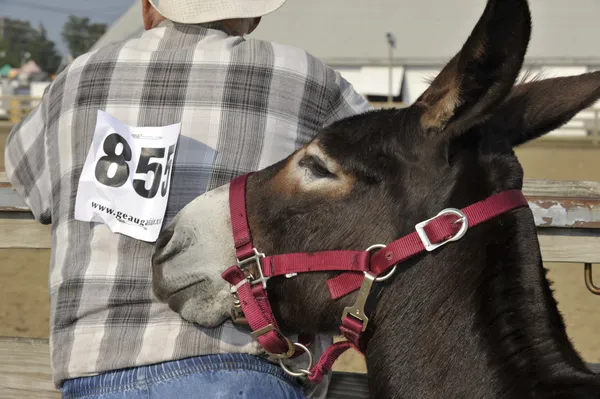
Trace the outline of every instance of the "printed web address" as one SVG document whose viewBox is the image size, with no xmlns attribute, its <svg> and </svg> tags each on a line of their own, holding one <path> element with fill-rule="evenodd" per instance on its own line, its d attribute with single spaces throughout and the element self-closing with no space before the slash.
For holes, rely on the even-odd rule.
<svg viewBox="0 0 600 399">
<path fill-rule="evenodd" d="M 92 201 L 92 208 L 97 209 L 107 214 L 115 217 L 118 221 L 126 223 L 132 223 L 139 226 L 144 227 L 153 226 L 162 224 L 163 219 L 150 219 L 146 220 L 134 217 L 130 215 L 96 203 Z"/>
</svg>

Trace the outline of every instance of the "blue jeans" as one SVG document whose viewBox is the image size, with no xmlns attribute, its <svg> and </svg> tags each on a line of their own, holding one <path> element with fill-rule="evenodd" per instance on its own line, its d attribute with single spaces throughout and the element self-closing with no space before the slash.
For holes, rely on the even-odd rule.
<svg viewBox="0 0 600 399">
<path fill-rule="evenodd" d="M 306 397 L 297 381 L 283 372 L 278 366 L 258 357 L 244 354 L 223 354 L 203 356 L 110 372 L 96 376 L 80 378 L 65 381 L 61 390 L 64 399 L 84 398 L 89 399 L 99 398 L 106 399 L 139 399 L 143 398 L 178 399 L 196 398 L 219 399 L 261 399 L 265 398 L 288 399 L 305 399 Z"/>
</svg>

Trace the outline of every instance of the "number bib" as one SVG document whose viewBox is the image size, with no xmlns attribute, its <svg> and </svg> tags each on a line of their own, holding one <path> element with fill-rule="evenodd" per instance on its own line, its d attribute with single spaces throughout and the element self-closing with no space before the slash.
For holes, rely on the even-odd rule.
<svg viewBox="0 0 600 399">
<path fill-rule="evenodd" d="M 169 196 L 171 175 L 181 124 L 177 124 L 163 127 L 130 127 L 123 124 L 105 112 L 99 111 L 92 143 L 85 162 L 79 182 L 76 199 L 75 219 L 88 222 L 98 222 L 106 224 L 113 233 L 120 233 L 143 241 L 155 242 L 160 232 Z"/>
</svg>

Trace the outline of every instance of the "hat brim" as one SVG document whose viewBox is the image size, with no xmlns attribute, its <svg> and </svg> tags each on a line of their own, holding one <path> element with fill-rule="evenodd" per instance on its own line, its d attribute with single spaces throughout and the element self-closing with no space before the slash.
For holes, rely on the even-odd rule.
<svg viewBox="0 0 600 399">
<path fill-rule="evenodd" d="M 280 8 L 288 0 L 205 0 L 201 1 L 195 0 L 149 0 L 150 4 L 163 16 L 171 21 L 186 24 L 196 24 L 238 18 L 250 18 L 261 17 L 269 14 Z"/>
</svg>

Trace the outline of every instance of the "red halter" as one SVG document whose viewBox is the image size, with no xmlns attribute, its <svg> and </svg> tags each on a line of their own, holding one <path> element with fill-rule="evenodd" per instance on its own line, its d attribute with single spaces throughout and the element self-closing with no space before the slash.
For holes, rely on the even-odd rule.
<svg viewBox="0 0 600 399">
<path fill-rule="evenodd" d="M 235 302 L 232 317 L 241 319 L 249 324 L 253 335 L 268 354 L 279 360 L 285 371 L 294 376 L 307 376 L 310 381 L 318 384 L 331 368 L 338 357 L 351 346 L 358 350 L 361 335 L 366 329 L 368 322 L 364 307 L 373 284 L 387 279 L 393 275 L 398 264 L 426 251 L 432 251 L 450 242 L 458 240 L 464 236 L 468 229 L 514 209 L 528 206 L 527 201 L 520 190 L 510 190 L 502 192 L 462 209 L 445 209 L 436 216 L 416 225 L 414 232 L 387 245 L 375 245 L 364 251 L 327 251 L 312 253 L 301 253 L 267 256 L 254 249 L 247 219 L 245 190 L 248 174 L 235 178 L 230 185 L 230 210 L 233 234 L 238 263 L 225 271 L 222 277 L 231 284 Z M 345 309 L 342 315 L 341 333 L 349 340 L 335 343 L 325 351 L 316 365 L 312 368 L 312 355 L 305 345 L 292 342 L 282 334 L 273 315 L 267 294 L 267 282 L 271 277 L 284 275 L 292 277 L 299 273 L 318 271 L 347 271 L 327 281 L 331 297 L 336 300 L 360 288 L 355 304 Z M 297 356 L 305 352 L 309 355 L 309 366 L 296 373 L 289 370 L 283 365 L 283 360 Z M 371 254 L 374 249 L 381 250 Z"/>
</svg>

